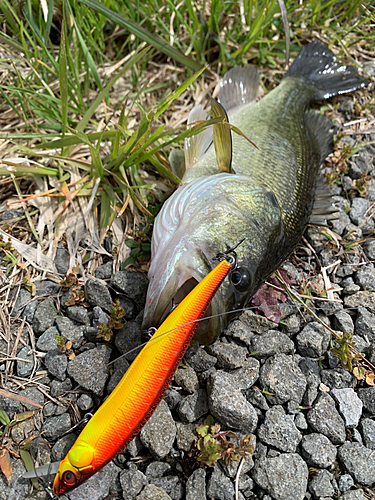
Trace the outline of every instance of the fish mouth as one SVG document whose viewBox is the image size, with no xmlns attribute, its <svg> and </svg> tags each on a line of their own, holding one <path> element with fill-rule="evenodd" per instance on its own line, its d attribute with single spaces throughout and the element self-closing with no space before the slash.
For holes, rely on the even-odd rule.
<svg viewBox="0 0 375 500">
<path fill-rule="evenodd" d="M 196 250 L 184 255 L 180 261 L 178 267 L 174 267 L 169 263 L 163 266 L 155 259 L 150 268 L 149 276 L 150 282 L 148 291 L 142 328 L 146 330 L 152 327 L 158 327 L 166 318 L 169 314 L 212 269 L 208 259 L 204 255 L 202 252 Z M 221 320 L 220 313 L 224 311 L 222 293 L 218 290 L 208 307 L 206 312 L 195 333 L 194 338 L 197 341 L 205 345 L 212 344 L 221 332 Z M 186 267 L 184 263 L 190 263 Z"/>
</svg>

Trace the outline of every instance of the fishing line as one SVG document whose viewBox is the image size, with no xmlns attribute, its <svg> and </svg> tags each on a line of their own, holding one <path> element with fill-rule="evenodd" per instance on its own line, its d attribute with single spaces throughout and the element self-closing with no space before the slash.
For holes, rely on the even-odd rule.
<svg viewBox="0 0 375 500">
<path fill-rule="evenodd" d="M 254 306 L 246 307 L 224 312 L 209 316 L 206 316 L 200 319 L 197 319 L 179 326 L 167 331 L 160 334 L 156 336 L 154 335 L 147 341 L 140 344 L 134 348 L 128 351 L 109 363 L 108 364 L 109 367 L 112 364 L 126 356 L 142 348 L 149 343 L 162 337 L 167 334 L 171 333 L 176 330 L 195 323 L 199 323 L 203 321 L 226 315 L 233 314 L 244 311 L 256 309 L 276 307 L 280 307 L 280 304 L 272 304 L 274 305 Z M 298 309 L 304 309 L 303 305 L 291 304 L 287 304 L 287 306 L 294 307 Z"/>
</svg>

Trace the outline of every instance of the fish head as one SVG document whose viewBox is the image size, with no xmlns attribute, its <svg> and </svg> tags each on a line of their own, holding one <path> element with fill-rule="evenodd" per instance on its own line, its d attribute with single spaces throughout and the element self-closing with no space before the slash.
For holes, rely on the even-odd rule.
<svg viewBox="0 0 375 500">
<path fill-rule="evenodd" d="M 247 298 L 256 291 L 265 270 L 269 252 L 275 252 L 275 245 L 283 237 L 281 212 L 276 200 L 263 186 L 255 183 L 247 176 L 224 173 L 201 178 L 181 187 L 167 200 L 155 221 L 152 243 L 152 257 L 149 272 L 149 285 L 142 328 L 157 327 L 164 319 L 174 305 L 180 302 L 203 277 L 207 275 L 216 264 L 213 258 L 238 244 L 243 239 L 243 243 L 236 249 L 237 257 L 237 268 L 231 272 L 230 278 L 223 283 L 214 297 L 195 335 L 195 339 L 206 345 L 213 343 L 228 322 L 231 311 L 243 307 Z"/>
<path fill-rule="evenodd" d="M 93 467 L 94 451 L 91 447 L 84 444 L 75 444 L 61 462 L 53 483 L 53 491 L 58 496 L 62 495 L 83 483 L 89 477 L 95 473 L 95 468 Z"/>
</svg>

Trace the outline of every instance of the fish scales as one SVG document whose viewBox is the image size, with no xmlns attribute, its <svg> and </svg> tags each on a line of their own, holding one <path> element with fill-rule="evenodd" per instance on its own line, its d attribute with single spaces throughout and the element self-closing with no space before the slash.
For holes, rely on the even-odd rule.
<svg viewBox="0 0 375 500">
<path fill-rule="evenodd" d="M 244 305 L 266 279 L 288 256 L 295 247 L 310 220 L 313 209 L 319 166 L 330 149 L 332 135 L 329 131 L 331 123 L 307 109 L 310 102 L 364 87 L 367 83 L 352 66 L 342 66 L 321 42 L 314 42 L 304 47 L 278 87 L 273 90 L 257 103 L 251 102 L 257 94 L 258 80 L 253 67 L 232 69 L 224 78 L 219 97 L 228 113 L 230 123 L 240 129 L 259 149 L 254 148 L 242 137 L 232 133 L 232 172 L 219 172 L 213 144 L 206 152 L 198 150 L 207 143 L 207 137 L 200 139 L 198 135 L 186 142 L 187 170 L 183 178 L 183 184 L 165 203 L 155 221 L 152 245 L 152 258 L 149 274 L 150 279 L 143 324 L 144 328 L 157 325 L 174 302 L 179 302 L 184 295 L 211 270 L 212 266 L 208 256 L 217 253 L 220 248 L 231 248 L 244 238 L 244 242 L 237 249 L 240 272 L 232 274 L 232 279 L 223 285 L 211 304 L 207 315 L 220 315 L 202 323 L 195 338 L 206 345 L 212 343 L 226 325 L 230 317 L 227 313 Z M 202 118 L 202 111 L 198 109 L 191 112 L 191 122 Z"/>
</svg>

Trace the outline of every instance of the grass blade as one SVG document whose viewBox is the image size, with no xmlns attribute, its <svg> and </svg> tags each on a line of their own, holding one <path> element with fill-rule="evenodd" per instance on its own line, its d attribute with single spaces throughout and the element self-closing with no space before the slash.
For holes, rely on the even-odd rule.
<svg viewBox="0 0 375 500">
<path fill-rule="evenodd" d="M 196 71 L 201 69 L 201 65 L 197 63 L 176 49 L 165 42 L 159 37 L 151 33 L 136 23 L 115 12 L 96 0 L 78 0 L 88 6 L 120 26 L 126 29 L 140 39 L 146 42 L 181 64 L 190 68 Z"/>
</svg>

